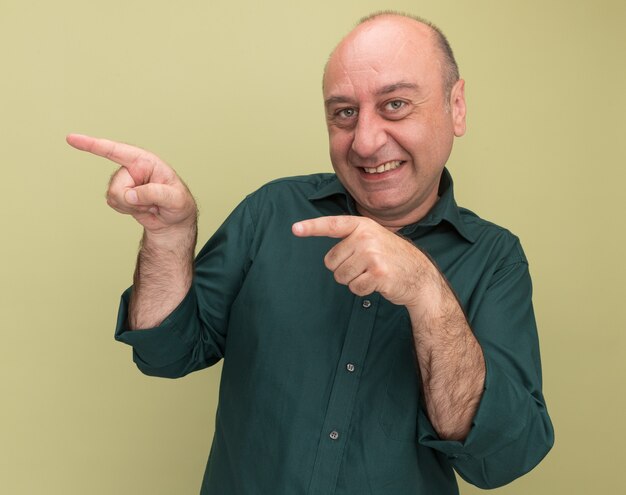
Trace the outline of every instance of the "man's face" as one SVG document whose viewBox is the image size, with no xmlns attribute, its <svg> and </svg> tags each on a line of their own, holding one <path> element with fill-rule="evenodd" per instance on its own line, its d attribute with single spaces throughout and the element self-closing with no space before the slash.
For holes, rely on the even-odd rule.
<svg viewBox="0 0 626 495">
<path fill-rule="evenodd" d="M 362 24 L 339 45 L 329 60 L 324 79 L 324 93 L 331 159 L 334 169 L 342 183 L 355 199 L 361 214 L 374 219 L 389 228 L 398 228 L 421 219 L 436 202 L 440 175 L 451 151 L 454 136 L 461 136 L 465 130 L 465 106 L 462 80 L 456 84 L 449 99 L 445 94 L 441 65 L 441 53 L 435 48 L 430 29 L 412 20 L 395 17 L 384 17 Z"/>
</svg>

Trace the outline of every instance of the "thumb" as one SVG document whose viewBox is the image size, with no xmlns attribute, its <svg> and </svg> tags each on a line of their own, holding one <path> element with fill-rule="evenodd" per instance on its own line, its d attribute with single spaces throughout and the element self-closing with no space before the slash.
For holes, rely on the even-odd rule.
<svg viewBox="0 0 626 495">
<path fill-rule="evenodd" d="M 136 193 L 138 192 L 133 189 L 128 189 L 125 193 L 124 197 L 126 201 L 130 204 L 135 205 L 139 203 L 138 194 Z"/>
<path fill-rule="evenodd" d="M 150 183 L 127 189 L 124 195 L 125 200 L 130 204 L 137 206 L 147 206 L 154 205 L 166 207 L 171 206 L 175 201 L 175 192 L 173 188 L 167 185 L 154 183 Z"/>
</svg>

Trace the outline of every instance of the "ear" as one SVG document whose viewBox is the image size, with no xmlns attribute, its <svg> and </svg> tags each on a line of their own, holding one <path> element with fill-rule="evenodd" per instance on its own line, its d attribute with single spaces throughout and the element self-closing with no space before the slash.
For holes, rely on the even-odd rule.
<svg viewBox="0 0 626 495">
<path fill-rule="evenodd" d="M 450 106 L 452 115 L 452 119 L 455 136 L 460 137 L 464 135 L 466 130 L 466 105 L 464 91 L 465 82 L 463 79 L 459 79 L 452 88 L 450 96 Z"/>
</svg>

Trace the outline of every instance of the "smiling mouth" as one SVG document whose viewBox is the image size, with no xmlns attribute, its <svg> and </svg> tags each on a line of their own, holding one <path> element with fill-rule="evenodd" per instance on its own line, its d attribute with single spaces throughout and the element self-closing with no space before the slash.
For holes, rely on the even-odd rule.
<svg viewBox="0 0 626 495">
<path fill-rule="evenodd" d="M 392 170 L 397 168 L 404 162 L 397 160 L 395 161 L 390 161 L 381 165 L 377 167 L 372 168 L 368 168 L 364 167 L 363 170 L 368 174 L 378 174 Z"/>
</svg>

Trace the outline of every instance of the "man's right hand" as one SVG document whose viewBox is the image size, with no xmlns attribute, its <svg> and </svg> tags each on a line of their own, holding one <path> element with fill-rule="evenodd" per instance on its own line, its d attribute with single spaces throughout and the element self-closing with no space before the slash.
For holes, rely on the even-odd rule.
<svg viewBox="0 0 626 495">
<path fill-rule="evenodd" d="M 145 150 L 122 143 L 70 133 L 67 137 L 68 144 L 80 150 L 104 157 L 121 165 L 111 179 L 107 193 L 107 202 L 116 211 L 133 216 L 145 229 L 135 271 L 134 284 L 129 307 L 128 327 L 132 329 L 151 328 L 158 326 L 181 302 L 189 290 L 193 276 L 193 260 L 197 228 L 197 208 L 191 193 L 172 168 L 155 155 Z"/>
<path fill-rule="evenodd" d="M 151 234 L 157 237 L 176 236 L 191 229 L 195 229 L 197 210 L 195 202 L 189 190 L 172 168 L 154 154 L 140 148 L 118 142 L 77 134 L 69 134 L 66 139 L 69 144 L 77 149 L 101 156 L 121 165 L 110 181 L 107 193 L 107 203 L 118 212 L 132 215 L 145 229 L 147 234 Z"/>
</svg>

